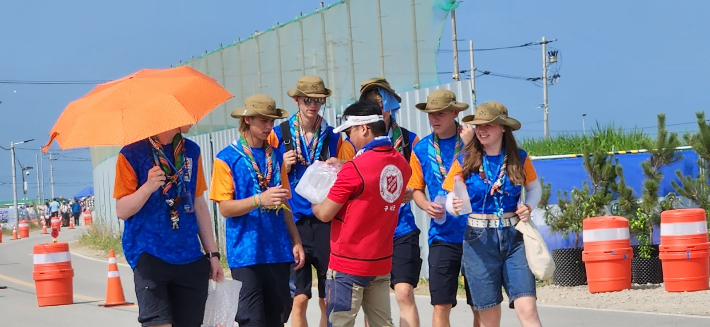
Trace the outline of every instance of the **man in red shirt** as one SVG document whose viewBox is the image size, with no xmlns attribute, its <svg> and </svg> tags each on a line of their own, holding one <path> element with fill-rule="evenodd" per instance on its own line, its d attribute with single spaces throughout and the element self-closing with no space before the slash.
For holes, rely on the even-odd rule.
<svg viewBox="0 0 710 327">
<path fill-rule="evenodd" d="M 326 302 L 329 326 L 353 326 L 358 310 L 362 307 L 371 326 L 394 326 L 392 322 L 389 295 L 390 274 L 392 265 L 393 237 L 398 219 L 398 213 L 411 172 L 408 163 L 400 153 L 395 150 L 387 132 L 380 108 L 377 104 L 367 101 L 351 104 L 343 113 L 343 124 L 336 128 L 334 132 L 345 132 L 357 150 L 355 157 L 343 165 L 334 184 L 325 200 L 313 206 L 314 216 L 325 222 L 331 221 L 331 252 L 326 284 Z"/>
</svg>

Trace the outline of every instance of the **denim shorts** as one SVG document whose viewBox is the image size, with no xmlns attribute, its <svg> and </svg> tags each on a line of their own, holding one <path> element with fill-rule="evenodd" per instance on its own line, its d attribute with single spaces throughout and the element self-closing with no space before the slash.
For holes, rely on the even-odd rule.
<svg viewBox="0 0 710 327">
<path fill-rule="evenodd" d="M 463 264 L 465 268 L 465 276 L 469 283 L 474 309 L 482 310 L 494 307 L 500 304 L 503 300 L 501 286 L 505 289 L 509 299 L 511 309 L 516 298 L 527 296 L 536 297 L 536 290 L 535 279 L 528 265 L 525 253 L 525 248 L 522 235 L 514 227 L 494 228 L 478 228 L 467 226 L 464 238 L 463 257 Z"/>
</svg>

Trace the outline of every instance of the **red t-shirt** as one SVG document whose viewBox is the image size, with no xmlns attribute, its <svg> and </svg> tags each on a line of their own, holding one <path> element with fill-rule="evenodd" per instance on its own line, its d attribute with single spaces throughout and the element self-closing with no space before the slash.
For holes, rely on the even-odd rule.
<svg viewBox="0 0 710 327">
<path fill-rule="evenodd" d="M 344 205 L 331 224 L 331 251 L 329 267 L 337 271 L 359 276 L 377 276 L 389 274 L 391 270 L 391 260 L 393 245 L 393 237 L 398 219 L 398 211 L 404 195 L 405 189 L 411 175 L 411 169 L 404 157 L 390 146 L 383 146 L 368 151 L 350 161 L 344 165 L 328 195 L 330 200 Z"/>
</svg>

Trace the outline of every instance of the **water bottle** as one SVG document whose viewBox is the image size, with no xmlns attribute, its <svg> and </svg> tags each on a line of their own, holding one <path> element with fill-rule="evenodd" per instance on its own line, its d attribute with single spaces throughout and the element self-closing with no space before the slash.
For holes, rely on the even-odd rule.
<svg viewBox="0 0 710 327">
<path fill-rule="evenodd" d="M 454 188 L 454 192 L 455 196 L 463 201 L 463 206 L 461 210 L 460 215 L 469 214 L 472 212 L 471 204 L 466 185 L 461 179 L 458 175 L 454 177 L 455 181 Z"/>
<path fill-rule="evenodd" d="M 435 196 L 434 202 L 438 204 L 443 211 L 446 205 L 446 196 L 444 192 L 440 191 L 436 197 Z M 444 213 L 443 217 L 439 219 L 434 218 L 432 217 L 433 221 L 437 224 L 441 225 L 442 224 L 446 221 L 446 213 Z"/>
</svg>

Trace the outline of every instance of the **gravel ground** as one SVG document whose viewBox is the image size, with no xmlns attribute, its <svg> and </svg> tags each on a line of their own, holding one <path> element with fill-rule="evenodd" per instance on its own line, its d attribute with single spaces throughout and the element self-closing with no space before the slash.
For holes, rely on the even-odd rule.
<svg viewBox="0 0 710 327">
<path fill-rule="evenodd" d="M 710 290 L 694 292 L 673 293 L 665 291 L 663 284 L 652 284 L 642 285 L 634 284 L 631 289 L 617 292 L 599 293 L 593 294 L 589 292 L 587 286 L 565 287 L 550 285 L 537 288 L 538 304 L 545 305 L 554 305 L 589 308 L 607 309 L 674 314 L 710 316 Z"/>
</svg>

